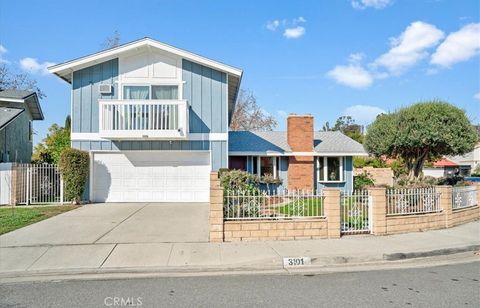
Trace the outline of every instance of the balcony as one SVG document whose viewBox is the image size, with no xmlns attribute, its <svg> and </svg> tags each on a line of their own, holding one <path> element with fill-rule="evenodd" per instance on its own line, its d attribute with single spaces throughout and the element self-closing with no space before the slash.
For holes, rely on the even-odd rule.
<svg viewBox="0 0 480 308">
<path fill-rule="evenodd" d="M 187 103 L 183 100 L 99 100 L 99 134 L 102 138 L 118 140 L 125 139 L 167 139 L 171 140 L 186 139 L 188 132 L 188 120 Z"/>
</svg>

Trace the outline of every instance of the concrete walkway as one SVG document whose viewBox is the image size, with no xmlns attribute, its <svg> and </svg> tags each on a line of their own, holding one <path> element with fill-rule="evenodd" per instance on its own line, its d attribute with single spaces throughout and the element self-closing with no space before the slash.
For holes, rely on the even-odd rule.
<svg viewBox="0 0 480 308">
<path fill-rule="evenodd" d="M 294 257 L 301 256 L 312 257 L 312 266 L 324 266 L 337 264 L 371 262 L 400 259 L 407 257 L 428 256 L 434 254 L 445 254 L 480 249 L 480 222 L 477 221 L 449 229 L 425 232 L 385 236 L 346 236 L 340 239 L 329 240 L 282 241 L 272 242 L 209 243 L 104 243 L 65 245 L 44 245 L 5 247 L 0 247 L 0 279 L 22 275 L 45 273 L 67 273 L 72 270 L 78 273 L 92 271 L 98 272 L 116 270 L 140 270 L 147 271 L 151 269 L 156 271 L 215 270 L 227 270 L 259 269 L 264 270 L 281 269 L 283 265 L 283 257 Z"/>
</svg>

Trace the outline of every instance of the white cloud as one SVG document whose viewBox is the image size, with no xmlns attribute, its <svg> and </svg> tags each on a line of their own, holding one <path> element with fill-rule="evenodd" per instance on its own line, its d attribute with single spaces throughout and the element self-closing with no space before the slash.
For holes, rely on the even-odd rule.
<svg viewBox="0 0 480 308">
<path fill-rule="evenodd" d="M 293 24 L 304 23 L 306 22 L 306 19 L 304 17 L 300 16 L 298 17 L 293 19 Z"/>
<path fill-rule="evenodd" d="M 20 67 L 24 70 L 33 73 L 39 73 L 43 75 L 45 75 L 49 73 L 47 69 L 47 67 L 56 64 L 51 62 L 46 62 L 40 63 L 34 58 L 27 57 L 20 60 Z"/>
<path fill-rule="evenodd" d="M 373 68 L 382 67 L 386 68 L 391 74 L 398 75 L 402 73 L 416 64 L 428 55 L 427 49 L 436 46 L 444 36 L 444 33 L 433 25 L 418 21 L 410 24 L 399 37 L 390 39 L 391 43 L 391 49 L 386 53 L 377 58 L 372 65 Z"/>
<path fill-rule="evenodd" d="M 373 122 L 377 116 L 378 115 L 382 113 L 386 113 L 385 110 L 375 106 L 365 105 L 354 105 L 347 108 L 343 111 L 342 115 L 348 115 L 352 117 L 357 123 L 362 124 L 369 124 Z"/>
<path fill-rule="evenodd" d="M 373 76 L 366 70 L 358 64 L 353 64 L 353 63 L 346 66 L 339 65 L 334 68 L 327 73 L 327 76 L 333 79 L 339 83 L 353 88 L 360 89 L 369 87 L 373 82 Z"/>
<path fill-rule="evenodd" d="M 358 63 L 362 61 L 365 57 L 365 54 L 363 53 L 353 53 L 349 55 L 349 62 L 354 63 Z"/>
<path fill-rule="evenodd" d="M 280 25 L 280 21 L 278 20 L 274 20 L 272 21 L 268 21 L 266 25 L 266 28 L 271 31 L 275 31 L 279 26 Z"/>
<path fill-rule="evenodd" d="M 456 63 L 466 61 L 471 58 L 480 53 L 480 23 L 472 23 L 463 27 L 457 32 L 450 33 L 447 37 L 438 47 L 433 55 L 432 55 L 430 63 L 443 67 L 448 68 Z"/>
<path fill-rule="evenodd" d="M 7 53 L 8 51 L 4 46 L 0 44 L 0 63 L 9 63 L 9 61 L 3 58 L 3 55 Z"/>
<path fill-rule="evenodd" d="M 475 99 L 480 100 L 480 92 L 479 92 L 475 94 L 474 97 Z"/>
<path fill-rule="evenodd" d="M 274 32 L 278 29 L 283 29 L 283 36 L 288 39 L 296 39 L 301 37 L 305 34 L 306 30 L 305 26 L 301 26 L 300 24 L 304 24 L 308 21 L 302 16 L 300 16 L 290 20 L 284 19 L 276 19 L 272 21 L 267 21 L 265 28 L 273 32 Z"/>
<path fill-rule="evenodd" d="M 283 35 L 285 37 L 288 39 L 296 39 L 302 37 L 305 33 L 305 28 L 301 26 L 295 26 L 297 27 L 287 28 L 285 29 Z"/>
<path fill-rule="evenodd" d="M 377 9 L 382 9 L 386 7 L 392 3 L 392 0 L 352 0 L 351 3 L 352 7 L 356 9 L 364 9 L 370 7 Z"/>
</svg>

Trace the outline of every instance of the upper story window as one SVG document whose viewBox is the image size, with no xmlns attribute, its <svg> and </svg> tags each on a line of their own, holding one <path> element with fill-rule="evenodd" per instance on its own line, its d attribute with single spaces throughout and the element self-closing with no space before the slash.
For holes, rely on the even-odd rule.
<svg viewBox="0 0 480 308">
<path fill-rule="evenodd" d="M 150 99 L 159 100 L 178 100 L 178 85 L 128 85 L 123 87 L 123 98 L 126 100 L 146 100 Z"/>
<path fill-rule="evenodd" d="M 343 181 L 343 157 L 317 157 L 317 175 L 318 181 L 323 182 L 339 182 Z"/>
</svg>

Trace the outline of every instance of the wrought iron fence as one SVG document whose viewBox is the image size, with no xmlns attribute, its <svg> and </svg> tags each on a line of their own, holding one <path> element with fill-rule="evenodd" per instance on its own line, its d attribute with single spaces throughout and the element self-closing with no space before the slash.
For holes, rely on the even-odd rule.
<svg viewBox="0 0 480 308">
<path fill-rule="evenodd" d="M 248 220 L 269 219 L 274 220 L 308 218 L 317 218 L 324 217 L 324 197 L 321 191 L 313 192 L 315 191 L 297 190 L 293 191 L 285 190 L 280 190 L 272 192 L 255 190 L 248 191 L 244 190 L 229 190 L 224 192 L 224 216 L 225 220 Z"/>
<path fill-rule="evenodd" d="M 38 204 L 59 203 L 63 203 L 63 181 L 57 166 L 52 164 L 16 164 L 13 168 L 15 176 L 15 198 L 17 204 Z"/>
<path fill-rule="evenodd" d="M 371 198 L 367 190 L 359 190 L 348 192 L 349 191 L 342 192 L 340 205 L 341 225 L 341 233 L 345 234 L 366 233 L 370 233 L 371 221 Z"/>
<path fill-rule="evenodd" d="M 440 212 L 442 211 L 440 204 L 440 193 L 433 187 L 429 187 L 425 188 L 417 188 L 391 189 L 387 190 L 386 199 L 387 197 L 387 215 L 393 215 L 418 214 Z"/>
<path fill-rule="evenodd" d="M 454 187 L 452 193 L 452 206 L 454 210 L 457 209 L 467 208 L 470 207 L 475 206 L 478 204 L 477 195 L 477 191 L 475 186 L 468 186 L 466 187 Z"/>
</svg>

